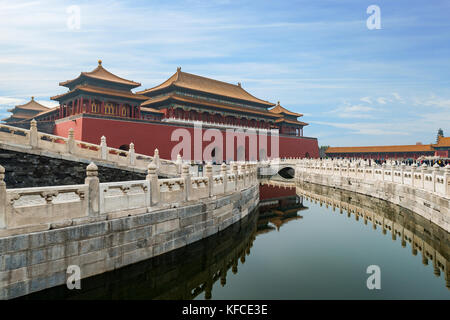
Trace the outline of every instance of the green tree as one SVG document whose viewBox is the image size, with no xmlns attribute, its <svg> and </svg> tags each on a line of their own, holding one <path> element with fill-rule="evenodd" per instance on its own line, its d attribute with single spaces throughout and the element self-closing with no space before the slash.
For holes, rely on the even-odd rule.
<svg viewBox="0 0 450 320">
<path fill-rule="evenodd" d="M 324 158 L 326 157 L 325 151 L 331 146 L 320 146 L 319 151 L 319 157 Z"/>
<path fill-rule="evenodd" d="M 444 137 L 444 133 L 442 128 L 439 128 L 437 134 L 436 143 L 438 143 L 439 139 L 439 137 Z"/>
</svg>

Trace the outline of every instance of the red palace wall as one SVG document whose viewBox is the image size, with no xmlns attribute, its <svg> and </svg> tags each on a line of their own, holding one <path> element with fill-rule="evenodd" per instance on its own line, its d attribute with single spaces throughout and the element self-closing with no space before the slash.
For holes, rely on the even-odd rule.
<svg viewBox="0 0 450 320">
<path fill-rule="evenodd" d="M 194 136 L 194 129 L 191 127 L 184 127 L 156 123 L 94 118 L 81 116 L 72 120 L 62 121 L 58 121 L 55 125 L 54 134 L 67 137 L 70 128 L 74 128 L 75 132 L 75 139 L 96 144 L 100 143 L 101 136 L 105 136 L 107 145 L 111 147 L 118 148 L 123 145 L 128 145 L 133 142 L 137 153 L 153 155 L 155 148 L 159 149 L 160 158 L 171 159 L 172 150 L 180 141 L 171 141 L 172 132 L 178 128 L 185 129 L 190 132 L 193 142 Z M 307 156 L 315 158 L 319 157 L 318 144 L 317 139 L 312 138 L 290 137 L 280 136 L 279 141 L 279 155 L 281 158 L 288 157 L 303 157 Z M 186 159 L 193 159 L 194 151 L 194 143 L 191 143 L 191 156 L 186 154 L 181 156 Z M 226 159 L 226 144 L 225 131 L 221 131 L 223 136 L 224 150 L 222 158 Z M 246 137 L 246 159 L 249 160 L 249 149 L 248 144 L 250 139 Z M 270 135 L 267 139 L 268 151 L 265 153 L 270 156 Z M 203 149 L 212 143 L 210 141 L 202 141 Z M 234 149 L 234 154 L 237 155 L 237 143 L 235 138 Z M 201 130 L 204 134 L 205 129 Z"/>
</svg>

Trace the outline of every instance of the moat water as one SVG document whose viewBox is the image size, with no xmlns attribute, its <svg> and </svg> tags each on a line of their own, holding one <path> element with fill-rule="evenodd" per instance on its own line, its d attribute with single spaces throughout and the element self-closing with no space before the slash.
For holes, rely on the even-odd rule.
<svg viewBox="0 0 450 320">
<path fill-rule="evenodd" d="M 257 210 L 239 222 L 218 234 L 188 246 L 137 264 L 81 281 L 82 290 L 69 290 L 64 286 L 53 288 L 24 297 L 26 299 L 450 299 L 450 234 L 412 212 L 373 198 L 319 186 L 307 185 L 291 186 L 261 186 L 261 204 Z M 378 266 L 380 271 L 380 289 L 368 290 L 367 281 L 372 273 L 368 274 L 366 269 L 372 265 Z"/>
</svg>

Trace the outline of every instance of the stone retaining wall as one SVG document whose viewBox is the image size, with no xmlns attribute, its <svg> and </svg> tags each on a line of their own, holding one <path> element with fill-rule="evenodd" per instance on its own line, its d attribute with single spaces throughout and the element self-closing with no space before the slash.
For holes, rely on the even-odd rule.
<svg viewBox="0 0 450 320">
<path fill-rule="evenodd" d="M 69 265 L 79 265 L 81 272 L 81 277 L 86 278 L 154 257 L 184 246 L 212 235 L 224 229 L 243 218 L 256 207 L 259 201 L 259 185 L 254 185 L 236 193 L 189 202 L 177 208 L 163 209 L 154 208 L 151 212 L 138 215 L 22 235 L 0 238 L 0 299 L 10 299 L 48 288 L 65 284 L 68 276 L 67 269 Z"/>
<path fill-rule="evenodd" d="M 296 170 L 296 179 L 300 182 L 308 182 L 345 190 L 366 195 L 380 199 L 385 200 L 410 210 L 420 215 L 441 227 L 448 232 L 450 229 L 450 199 L 445 198 L 436 194 L 422 189 L 418 189 L 413 186 L 406 185 L 393 182 L 358 178 L 345 176 L 331 175 Z"/>
</svg>

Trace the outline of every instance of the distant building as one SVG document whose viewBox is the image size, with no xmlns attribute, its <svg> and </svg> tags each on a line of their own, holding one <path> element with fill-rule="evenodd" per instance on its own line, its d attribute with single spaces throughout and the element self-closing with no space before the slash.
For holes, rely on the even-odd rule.
<svg viewBox="0 0 450 320">
<path fill-rule="evenodd" d="M 381 146 L 346 147 L 330 147 L 325 152 L 328 157 L 358 158 L 375 159 L 379 160 L 386 159 L 416 159 L 423 156 L 438 156 L 442 158 L 448 158 L 450 155 L 450 137 L 439 137 L 438 144 L 424 144 L 418 143 L 415 145 L 403 145 Z"/>
</svg>

